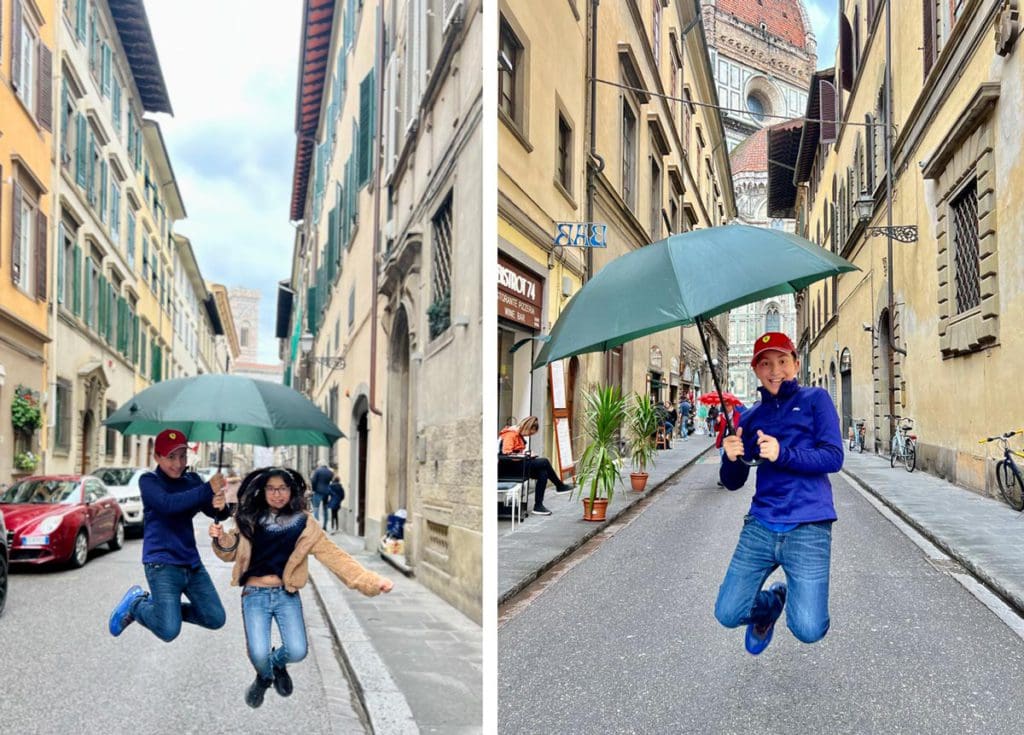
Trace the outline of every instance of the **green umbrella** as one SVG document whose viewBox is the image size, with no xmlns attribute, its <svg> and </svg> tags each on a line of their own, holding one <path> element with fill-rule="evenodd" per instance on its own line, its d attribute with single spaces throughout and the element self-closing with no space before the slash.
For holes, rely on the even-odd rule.
<svg viewBox="0 0 1024 735">
<path fill-rule="evenodd" d="M 229 374 L 206 374 L 198 376 L 162 381 L 136 394 L 102 423 L 127 435 L 154 435 L 167 428 L 176 428 L 184 432 L 191 441 L 215 441 L 266 446 L 293 445 L 329 445 L 345 435 L 324 413 L 303 395 L 282 384 Z"/>
<path fill-rule="evenodd" d="M 796 292 L 821 279 L 858 269 L 852 264 L 805 239 L 783 231 L 740 225 L 727 225 L 675 235 L 616 258 L 601 269 L 571 299 L 552 328 L 550 335 L 534 362 L 536 368 L 562 358 L 585 353 L 608 350 L 645 335 L 678 326 L 697 325 L 710 366 L 712 358 L 709 345 L 701 323 L 730 309 L 779 294 Z M 722 394 L 717 374 L 711 370 L 716 389 Z"/>
</svg>

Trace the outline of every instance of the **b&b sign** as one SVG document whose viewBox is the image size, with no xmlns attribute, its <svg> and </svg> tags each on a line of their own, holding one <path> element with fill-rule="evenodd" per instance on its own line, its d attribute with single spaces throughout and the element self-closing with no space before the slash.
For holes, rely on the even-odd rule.
<svg viewBox="0 0 1024 735">
<path fill-rule="evenodd" d="M 606 237 L 607 231 L 607 224 L 581 222 L 577 223 L 571 222 L 556 222 L 557 233 L 553 240 L 553 245 L 561 247 L 602 248 L 607 247 Z"/>
</svg>

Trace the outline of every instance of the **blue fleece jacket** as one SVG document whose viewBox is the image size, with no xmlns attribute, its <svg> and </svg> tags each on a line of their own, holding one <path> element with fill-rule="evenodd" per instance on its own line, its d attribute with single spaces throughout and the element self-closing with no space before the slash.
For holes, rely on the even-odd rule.
<svg viewBox="0 0 1024 735">
<path fill-rule="evenodd" d="M 144 531 L 142 563 L 160 563 L 191 567 L 200 566 L 200 557 L 197 549 L 192 519 L 200 511 L 212 518 L 216 518 L 216 512 L 212 505 L 213 493 L 211 486 L 196 473 L 186 472 L 177 480 L 171 478 L 159 468 L 140 476 L 139 483 L 143 505 Z"/>
<path fill-rule="evenodd" d="M 775 524 L 800 523 L 835 520 L 836 516 L 828 474 L 841 470 L 844 454 L 837 412 L 827 392 L 821 388 L 801 387 L 795 379 L 783 383 L 774 397 L 764 387 L 759 388 L 762 400 L 742 415 L 740 423 L 746 458 L 759 457 L 756 441 L 758 429 L 777 439 L 780 447 L 779 458 L 774 462 L 765 461 L 757 467 L 756 487 L 750 510 L 751 515 L 764 522 Z M 723 457 L 719 478 L 726 489 L 737 490 L 747 481 L 750 467 L 738 460 L 733 462 Z"/>
</svg>

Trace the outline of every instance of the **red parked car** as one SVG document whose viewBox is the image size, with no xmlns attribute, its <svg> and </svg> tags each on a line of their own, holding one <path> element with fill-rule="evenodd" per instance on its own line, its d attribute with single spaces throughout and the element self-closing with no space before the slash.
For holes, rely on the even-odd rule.
<svg viewBox="0 0 1024 735">
<path fill-rule="evenodd" d="M 9 550 L 10 564 L 30 564 L 67 563 L 74 568 L 82 567 L 87 561 L 89 550 L 105 543 L 113 550 L 121 549 L 124 539 L 124 523 L 119 504 L 99 479 L 88 475 L 31 476 L 9 487 L 0 497 L 0 505 L 11 541 Z"/>
</svg>

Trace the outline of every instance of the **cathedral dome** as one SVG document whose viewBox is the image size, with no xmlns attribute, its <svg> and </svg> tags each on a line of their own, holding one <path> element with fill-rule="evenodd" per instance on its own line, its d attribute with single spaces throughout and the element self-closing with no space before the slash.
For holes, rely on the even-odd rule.
<svg viewBox="0 0 1024 735">
<path fill-rule="evenodd" d="M 783 40 L 800 49 L 807 49 L 809 39 L 813 42 L 813 33 L 808 16 L 801 0 L 716 0 L 715 4 L 720 13 L 733 16 L 742 22 L 756 29 L 761 29 L 772 35 Z"/>
</svg>

